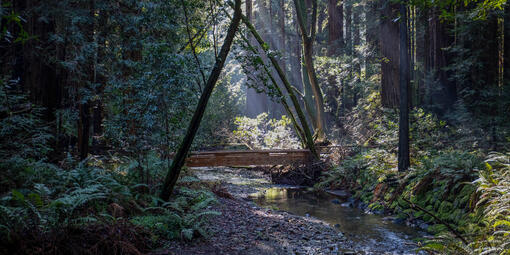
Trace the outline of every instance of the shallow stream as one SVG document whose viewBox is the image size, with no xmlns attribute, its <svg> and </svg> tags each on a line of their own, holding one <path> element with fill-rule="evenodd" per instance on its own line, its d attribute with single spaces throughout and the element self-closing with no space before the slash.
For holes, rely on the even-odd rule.
<svg viewBox="0 0 510 255">
<path fill-rule="evenodd" d="M 314 217 L 328 223 L 345 236 L 346 240 L 344 247 L 355 252 L 354 254 L 416 254 L 417 245 L 415 240 L 426 235 L 422 231 L 401 224 L 397 224 L 380 215 L 368 214 L 359 209 L 350 207 L 342 199 L 324 192 L 313 192 L 301 187 L 289 187 L 272 184 L 260 173 L 247 170 L 225 168 L 209 169 L 195 169 L 195 173 L 200 179 L 209 180 L 215 180 L 224 182 L 232 193 L 236 196 L 251 200 L 261 207 L 266 207 L 275 210 L 281 210 L 305 217 Z"/>
</svg>

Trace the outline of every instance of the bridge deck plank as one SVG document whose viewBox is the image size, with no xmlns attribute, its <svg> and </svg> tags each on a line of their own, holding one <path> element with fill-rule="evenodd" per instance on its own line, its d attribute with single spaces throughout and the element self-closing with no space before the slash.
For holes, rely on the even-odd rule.
<svg viewBox="0 0 510 255">
<path fill-rule="evenodd" d="M 196 152 L 192 152 L 185 163 L 189 167 L 220 166 L 259 166 L 282 165 L 298 163 L 305 163 L 311 161 L 312 156 L 309 150 L 301 149 L 294 150 L 262 150 L 240 151 L 216 151 Z"/>
</svg>

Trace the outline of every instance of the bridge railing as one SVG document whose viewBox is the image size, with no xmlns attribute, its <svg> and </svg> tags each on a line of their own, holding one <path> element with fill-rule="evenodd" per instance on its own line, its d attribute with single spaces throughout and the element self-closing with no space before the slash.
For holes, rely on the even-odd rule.
<svg viewBox="0 0 510 255">
<path fill-rule="evenodd" d="M 312 155 L 309 150 L 251 150 L 249 151 L 221 151 L 199 152 L 192 152 L 186 162 L 186 166 L 191 167 L 218 166 L 261 166 L 282 165 L 300 163 L 305 163 L 311 161 Z"/>
</svg>

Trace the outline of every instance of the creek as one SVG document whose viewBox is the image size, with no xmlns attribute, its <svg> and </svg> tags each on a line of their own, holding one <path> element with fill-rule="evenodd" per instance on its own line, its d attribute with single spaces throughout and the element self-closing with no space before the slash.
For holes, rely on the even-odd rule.
<svg viewBox="0 0 510 255">
<path fill-rule="evenodd" d="M 313 217 L 328 223 L 338 231 L 339 235 L 345 235 L 345 247 L 356 254 L 416 254 L 417 244 L 416 240 L 422 238 L 426 233 L 418 229 L 394 222 L 391 217 L 372 214 L 352 206 L 351 199 L 343 199 L 325 192 L 313 191 L 304 187 L 296 187 L 273 184 L 260 172 L 239 169 L 225 168 L 210 169 L 204 168 L 195 170 L 195 174 L 201 179 L 212 181 L 221 181 L 233 195 L 254 202 L 258 206 L 276 210 L 281 210 L 304 217 Z"/>
</svg>

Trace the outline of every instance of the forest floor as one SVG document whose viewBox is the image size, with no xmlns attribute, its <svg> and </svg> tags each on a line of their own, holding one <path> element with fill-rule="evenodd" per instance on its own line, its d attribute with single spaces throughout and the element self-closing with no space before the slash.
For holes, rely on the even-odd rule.
<svg viewBox="0 0 510 255">
<path fill-rule="evenodd" d="M 297 216 L 284 212 L 271 210 L 257 207 L 245 201 L 235 199 L 219 198 L 219 205 L 212 209 L 219 211 L 223 214 L 213 219 L 211 229 L 214 233 L 209 239 L 199 240 L 191 243 L 175 242 L 167 249 L 154 254 L 271 254 L 340 254 L 338 245 L 342 240 L 341 234 L 319 220 Z"/>
<path fill-rule="evenodd" d="M 349 250 L 349 245 L 342 233 L 336 230 L 326 223 L 315 218 L 298 216 L 282 211 L 259 207 L 248 198 L 246 195 L 255 191 L 248 185 L 239 185 L 228 183 L 224 183 L 221 188 L 226 191 L 224 197 L 218 197 L 218 203 L 210 209 L 221 212 L 221 216 L 211 219 L 210 229 L 213 235 L 206 239 L 196 240 L 190 243 L 180 242 L 171 242 L 166 249 L 152 253 L 154 254 L 258 254 L 355 254 Z"/>
</svg>

